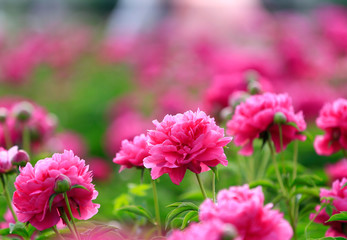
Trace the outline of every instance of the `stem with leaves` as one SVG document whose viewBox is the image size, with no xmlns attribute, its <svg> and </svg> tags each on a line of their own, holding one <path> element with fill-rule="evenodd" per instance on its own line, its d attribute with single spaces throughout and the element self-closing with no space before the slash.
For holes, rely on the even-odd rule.
<svg viewBox="0 0 347 240">
<path fill-rule="evenodd" d="M 151 180 L 152 182 L 153 196 L 154 200 L 155 212 L 157 227 L 158 234 L 161 236 L 162 235 L 161 222 L 160 215 L 159 204 L 157 190 L 155 180 Z"/>
<path fill-rule="evenodd" d="M 0 174 L 0 177 L 3 189 L 3 193 L 6 200 L 8 206 L 12 214 L 15 221 L 16 221 L 17 223 L 18 219 L 12 206 L 12 202 L 10 198 L 10 196 L 7 189 L 6 182 L 4 174 Z"/>
</svg>

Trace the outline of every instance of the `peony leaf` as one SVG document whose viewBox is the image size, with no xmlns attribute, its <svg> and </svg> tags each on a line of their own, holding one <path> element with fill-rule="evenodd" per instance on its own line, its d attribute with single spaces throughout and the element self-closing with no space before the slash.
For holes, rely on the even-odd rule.
<svg viewBox="0 0 347 240">
<path fill-rule="evenodd" d="M 337 214 L 332 215 L 326 222 L 339 221 L 347 221 L 347 213 L 346 211 L 342 211 L 344 212 L 341 212 Z"/>
<path fill-rule="evenodd" d="M 30 237 L 25 227 L 25 224 L 21 222 L 16 222 L 16 224 L 10 223 L 9 226 L 9 231 L 10 229 L 9 233 L 12 234 L 21 236 L 26 238 Z"/>
<path fill-rule="evenodd" d="M 297 176 L 295 180 L 293 181 L 292 182 L 291 186 L 303 185 L 306 186 L 316 186 L 317 183 L 322 182 L 322 179 L 319 177 L 315 175 L 300 175 L 302 176 Z"/>
<path fill-rule="evenodd" d="M 327 214 L 331 217 L 333 212 L 333 209 L 335 209 L 335 207 L 331 205 L 327 205 L 325 209 Z"/>
<path fill-rule="evenodd" d="M 287 122 L 283 125 L 288 125 L 293 127 L 297 129 L 299 132 L 300 130 L 296 123 L 294 122 Z"/>
<path fill-rule="evenodd" d="M 153 224 L 155 224 L 153 220 L 153 218 L 151 214 L 148 210 L 145 209 L 141 206 L 129 205 L 131 206 L 127 206 L 119 208 L 118 211 L 127 211 L 136 214 L 136 215 L 144 217 L 148 220 Z"/>
<path fill-rule="evenodd" d="M 199 208 L 195 204 L 188 202 L 184 202 L 177 206 L 176 208 L 169 212 L 166 218 L 165 228 L 167 229 L 171 221 L 172 221 L 178 216 L 183 213 L 187 211 L 195 211 L 197 212 Z M 168 206 L 176 206 L 176 203 L 172 204 Z"/>
<path fill-rule="evenodd" d="M 181 226 L 181 230 L 182 230 L 187 227 L 188 224 L 193 221 L 196 221 L 196 218 L 198 218 L 198 213 L 195 211 L 191 211 L 187 213 L 183 219 L 183 221 Z M 197 220 L 198 222 L 198 219 Z"/>
<path fill-rule="evenodd" d="M 146 196 L 146 191 L 151 188 L 151 185 L 149 184 L 141 184 L 137 185 L 137 184 L 130 183 L 129 185 L 128 183 L 129 192 L 132 194 L 136 196 L 140 196 L 141 197 Z"/>
<path fill-rule="evenodd" d="M 292 194 L 291 192 L 291 196 L 299 194 L 304 194 L 312 196 L 319 197 L 320 189 L 318 188 L 310 188 L 304 187 L 301 187 L 297 188 Z"/>
<path fill-rule="evenodd" d="M 345 187 L 347 186 L 347 182 L 341 187 L 340 191 L 341 190 Z"/>
<path fill-rule="evenodd" d="M 267 179 L 260 179 L 262 180 L 257 180 L 250 183 L 249 186 L 250 188 L 254 188 L 258 186 L 267 187 L 274 189 L 277 189 L 276 185 L 271 181 Z"/>
<path fill-rule="evenodd" d="M 54 193 L 50 196 L 49 201 L 49 209 L 51 212 L 51 209 L 54 199 L 58 194 L 59 196 L 59 193 Z"/>
<path fill-rule="evenodd" d="M 89 193 L 89 188 L 88 190 L 85 186 L 76 184 L 77 185 L 73 185 L 71 188 L 71 189 L 78 188 L 87 190 Z"/>
<path fill-rule="evenodd" d="M 3 228 L 5 229 L 0 229 L 0 235 L 5 236 L 10 234 L 10 229 L 8 228 Z"/>
</svg>

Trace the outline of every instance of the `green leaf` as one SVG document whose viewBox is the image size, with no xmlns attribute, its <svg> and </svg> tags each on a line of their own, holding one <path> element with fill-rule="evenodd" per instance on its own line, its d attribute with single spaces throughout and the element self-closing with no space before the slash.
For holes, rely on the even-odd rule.
<svg viewBox="0 0 347 240">
<path fill-rule="evenodd" d="M 325 209 L 327 213 L 331 218 L 333 211 L 333 209 L 334 207 L 331 205 L 327 205 Z"/>
<path fill-rule="evenodd" d="M 347 221 L 347 212 L 343 211 L 345 212 L 341 212 L 337 214 L 332 215 L 326 222 L 339 221 Z"/>
<path fill-rule="evenodd" d="M 142 197 L 147 195 L 146 191 L 151 188 L 151 185 L 149 184 L 139 184 L 139 185 L 131 183 L 132 184 L 128 184 L 129 192 L 134 195 L 137 196 L 138 196 Z"/>
<path fill-rule="evenodd" d="M 10 229 L 9 233 L 11 234 L 18 235 L 24 237 L 30 237 L 25 227 L 25 224 L 21 222 L 16 222 L 16 224 L 10 223 L 9 226 L 9 231 Z"/>
<path fill-rule="evenodd" d="M 51 212 L 51 209 L 54 199 L 58 194 L 59 196 L 59 193 L 54 193 L 50 196 L 49 201 L 49 209 Z"/>
<path fill-rule="evenodd" d="M 260 179 L 262 180 L 257 180 L 250 183 L 249 186 L 250 188 L 254 188 L 258 186 L 267 187 L 274 189 L 277 189 L 276 185 L 271 181 L 267 179 Z"/>
<path fill-rule="evenodd" d="M 347 186 L 347 182 L 341 187 L 340 191 L 341 190 L 345 187 Z"/>
<path fill-rule="evenodd" d="M 183 219 L 182 225 L 181 226 L 181 230 L 182 230 L 187 227 L 187 225 L 197 217 L 198 217 L 198 212 L 194 211 L 189 211 L 185 216 Z"/>
<path fill-rule="evenodd" d="M 85 186 L 76 184 L 77 185 L 73 185 L 71 188 L 71 189 L 78 188 L 86 190 L 89 192 L 89 188 L 88 190 Z"/>
<path fill-rule="evenodd" d="M 114 200 L 113 205 L 114 203 L 113 207 L 113 211 L 115 212 L 117 211 L 122 207 L 130 205 L 130 204 L 132 201 L 131 197 L 127 194 L 122 194 L 120 195 Z"/>
<path fill-rule="evenodd" d="M 145 209 L 141 206 L 129 205 L 131 206 L 127 206 L 119 208 L 118 211 L 127 211 L 136 214 L 136 215 L 144 217 L 148 220 L 153 224 L 154 224 L 153 218 L 151 214 L 148 210 Z"/>
<path fill-rule="evenodd" d="M 287 122 L 284 124 L 282 125 L 286 125 L 291 126 L 295 128 L 299 131 L 301 131 L 295 122 Z"/>
<path fill-rule="evenodd" d="M 167 218 L 166 216 L 166 221 L 165 228 L 167 228 L 171 221 L 176 218 L 176 217 L 184 212 L 189 211 L 195 211 L 197 212 L 199 208 L 195 204 L 188 202 L 184 202 L 182 203 L 174 209 L 168 213 Z M 168 205 L 171 206 L 173 205 Z"/>
<path fill-rule="evenodd" d="M 304 187 L 300 187 L 296 189 L 291 195 L 303 194 L 312 196 L 319 197 L 320 189 L 318 188 L 310 188 Z"/>
<path fill-rule="evenodd" d="M 5 236 L 10 234 L 10 229 L 8 228 L 3 228 L 5 229 L 0 229 L 0 235 Z"/>
<path fill-rule="evenodd" d="M 297 176 L 295 180 L 292 182 L 291 186 L 298 185 L 311 186 L 315 186 L 320 182 L 322 182 L 322 179 L 319 177 L 315 175 L 299 175 L 301 176 Z"/>
</svg>

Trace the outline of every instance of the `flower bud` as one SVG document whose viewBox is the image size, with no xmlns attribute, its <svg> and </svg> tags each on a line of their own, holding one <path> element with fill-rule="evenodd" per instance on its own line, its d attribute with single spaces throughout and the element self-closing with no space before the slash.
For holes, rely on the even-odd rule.
<svg viewBox="0 0 347 240">
<path fill-rule="evenodd" d="M 23 166 L 25 166 L 27 162 L 31 161 L 30 160 L 30 158 L 27 152 L 23 150 L 19 150 L 12 158 L 11 161 L 12 165 Z"/>
<path fill-rule="evenodd" d="M 223 240 L 231 240 L 235 238 L 237 234 L 236 233 L 235 227 L 230 224 L 226 224 L 225 228 L 224 226 L 223 234 L 221 238 Z"/>
<path fill-rule="evenodd" d="M 277 124 L 283 124 L 287 122 L 287 117 L 281 112 L 277 112 L 276 114 L 275 112 L 274 119 L 274 123 Z"/>
<path fill-rule="evenodd" d="M 221 119 L 226 120 L 226 119 L 230 119 L 233 111 L 231 107 L 226 107 L 222 109 L 220 113 L 220 115 Z"/>
<path fill-rule="evenodd" d="M 5 123 L 8 115 L 8 110 L 5 108 L 1 107 L 0 110 L 0 123 Z"/>
<path fill-rule="evenodd" d="M 69 191 L 71 188 L 71 180 L 66 175 L 62 174 L 61 174 L 56 178 L 54 190 L 57 193 L 63 193 Z"/>
<path fill-rule="evenodd" d="M 261 84 L 260 86 L 259 82 L 253 81 L 254 82 L 250 82 L 248 85 L 248 90 L 251 95 L 253 95 L 261 93 Z"/>
<path fill-rule="evenodd" d="M 248 70 L 245 74 L 246 82 L 249 84 L 253 82 L 257 82 L 259 78 L 259 75 L 257 71 L 255 70 Z"/>
<path fill-rule="evenodd" d="M 31 103 L 27 102 L 20 102 L 22 103 L 18 103 L 14 108 L 14 114 L 18 121 L 23 122 L 27 122 L 30 118 L 34 109 L 33 105 Z"/>
</svg>

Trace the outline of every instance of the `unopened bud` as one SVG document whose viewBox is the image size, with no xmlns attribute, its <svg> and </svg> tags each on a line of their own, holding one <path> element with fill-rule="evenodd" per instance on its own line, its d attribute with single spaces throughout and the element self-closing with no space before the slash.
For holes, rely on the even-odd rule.
<svg viewBox="0 0 347 240">
<path fill-rule="evenodd" d="M 245 74 L 246 82 L 249 84 L 253 82 L 257 82 L 259 77 L 259 75 L 257 71 L 255 70 L 248 70 Z"/>
<path fill-rule="evenodd" d="M 23 122 L 27 122 L 30 118 L 34 109 L 33 105 L 31 103 L 27 102 L 20 102 L 22 103 L 18 103 L 14 108 L 14 114 L 18 121 Z"/>
<path fill-rule="evenodd" d="M 230 119 L 233 111 L 231 107 L 226 107 L 222 109 L 220 113 L 220 115 L 221 119 L 226 120 L 226 119 Z"/>
<path fill-rule="evenodd" d="M 69 191 L 71 188 L 71 180 L 66 175 L 62 174 L 60 174 L 56 179 L 54 190 L 57 193 L 63 193 Z"/>
<path fill-rule="evenodd" d="M 231 240 L 235 238 L 237 234 L 236 233 L 236 229 L 230 224 L 226 224 L 224 227 L 223 234 L 221 238 L 223 240 Z"/>
<path fill-rule="evenodd" d="M 19 150 L 13 157 L 11 160 L 13 166 L 14 165 L 21 166 L 25 166 L 28 161 L 29 163 L 30 159 L 30 158 L 27 152 L 23 150 Z"/>
<path fill-rule="evenodd" d="M 276 114 L 275 112 L 274 119 L 274 123 L 277 124 L 283 124 L 287 122 L 287 117 L 281 112 L 277 112 Z"/>
<path fill-rule="evenodd" d="M 250 82 L 248 85 L 248 90 L 251 95 L 253 95 L 261 93 L 261 84 L 260 86 L 259 82 L 253 81 L 254 82 Z"/>
<path fill-rule="evenodd" d="M 5 108 L 1 107 L 0 110 L 0 123 L 5 123 L 8 115 L 8 110 Z"/>
</svg>

